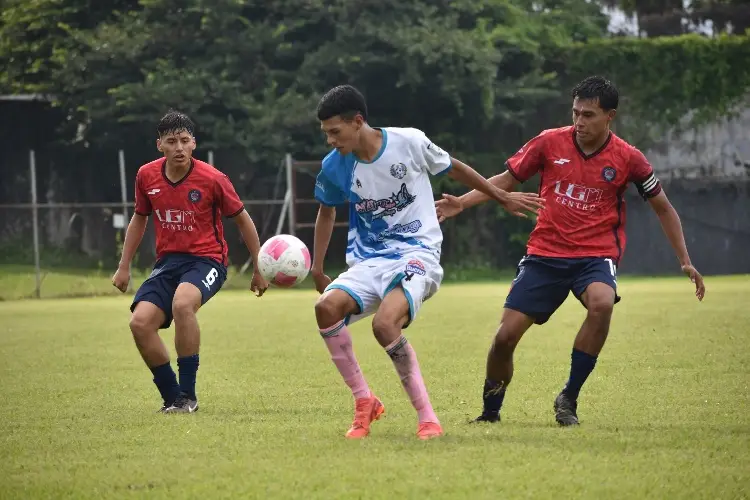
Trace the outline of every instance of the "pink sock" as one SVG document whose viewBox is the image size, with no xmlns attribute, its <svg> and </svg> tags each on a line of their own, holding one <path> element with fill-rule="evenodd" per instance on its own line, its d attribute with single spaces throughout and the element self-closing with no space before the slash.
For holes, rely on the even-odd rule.
<svg viewBox="0 0 750 500">
<path fill-rule="evenodd" d="M 428 422 L 440 423 L 431 405 L 421 373 L 418 361 L 414 350 L 405 337 L 399 335 L 399 338 L 385 348 L 386 352 L 391 358 L 402 382 L 402 384 L 418 414 L 419 423 Z"/>
<path fill-rule="evenodd" d="M 364 398 L 370 396 L 370 390 L 361 371 L 357 360 L 353 351 L 352 340 L 349 331 L 343 321 L 342 321 L 328 328 L 319 330 L 331 354 L 331 358 L 342 376 L 345 382 L 350 388 L 355 398 Z"/>
</svg>

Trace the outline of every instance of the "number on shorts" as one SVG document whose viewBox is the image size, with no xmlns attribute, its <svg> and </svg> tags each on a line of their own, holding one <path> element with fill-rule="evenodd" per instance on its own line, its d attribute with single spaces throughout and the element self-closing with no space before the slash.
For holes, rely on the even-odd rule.
<svg viewBox="0 0 750 500">
<path fill-rule="evenodd" d="M 616 267 L 612 259 L 610 258 L 605 258 L 607 259 L 603 259 L 609 264 L 611 275 L 614 277 L 616 277 Z"/>
<path fill-rule="evenodd" d="M 214 268 L 211 269 L 211 270 L 206 276 L 205 280 L 202 280 L 202 282 L 207 289 L 210 290 L 215 281 L 218 276 L 218 271 Z"/>
</svg>

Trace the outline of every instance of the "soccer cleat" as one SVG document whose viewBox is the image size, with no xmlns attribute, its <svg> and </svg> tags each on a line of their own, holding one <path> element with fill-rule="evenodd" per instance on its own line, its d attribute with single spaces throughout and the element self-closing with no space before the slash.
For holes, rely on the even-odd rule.
<svg viewBox="0 0 750 500">
<path fill-rule="evenodd" d="M 498 423 L 502 420 L 499 414 L 495 416 L 489 415 L 487 415 L 483 413 L 478 417 L 475 419 L 470 421 L 470 423 Z"/>
<path fill-rule="evenodd" d="M 431 422 L 421 422 L 418 426 L 417 433 L 417 437 L 421 440 L 427 440 L 439 437 L 443 434 L 442 428 L 439 423 Z"/>
<path fill-rule="evenodd" d="M 562 391 L 556 398 L 554 404 L 555 416 L 557 423 L 561 426 L 568 426 L 579 425 L 579 421 L 577 415 L 577 401 L 571 399 Z"/>
<path fill-rule="evenodd" d="M 357 398 L 355 404 L 355 415 L 354 420 L 349 430 L 347 431 L 345 436 L 350 439 L 360 439 L 369 435 L 371 422 L 378 420 L 385 411 L 383 404 L 377 397 L 371 394 L 369 398 Z"/>
<path fill-rule="evenodd" d="M 164 413 L 195 413 L 198 409 L 198 404 L 197 400 L 191 399 L 181 394 L 177 399 L 171 406 L 163 408 L 161 411 Z"/>
</svg>

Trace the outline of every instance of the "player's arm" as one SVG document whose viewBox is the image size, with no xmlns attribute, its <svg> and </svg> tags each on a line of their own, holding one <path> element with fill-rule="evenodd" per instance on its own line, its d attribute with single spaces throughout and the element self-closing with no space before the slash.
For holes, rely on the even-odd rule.
<svg viewBox="0 0 750 500">
<path fill-rule="evenodd" d="M 346 197 L 342 190 L 329 178 L 326 167 L 317 175 L 314 196 L 320 203 L 314 230 L 314 239 L 313 260 L 311 268 L 311 273 L 318 292 L 323 293 L 331 280 L 324 272 L 324 261 L 335 224 L 336 212 L 335 206 L 347 202 Z"/>
<path fill-rule="evenodd" d="M 529 179 L 544 167 L 544 131 L 542 133 L 528 142 L 506 162 L 507 171 L 493 177 L 488 181 L 497 188 L 515 197 L 524 198 L 531 196 L 533 201 L 541 204 L 545 200 L 535 199 L 536 195 L 528 193 L 512 193 L 519 184 Z M 466 208 L 474 206 L 490 200 L 491 198 L 481 191 L 476 189 L 458 198 L 451 195 L 443 195 L 443 199 L 436 202 L 436 208 L 440 222 L 457 215 Z"/>
<path fill-rule="evenodd" d="M 696 295 L 701 301 L 705 294 L 705 288 L 702 277 L 692 264 L 687 248 L 680 218 L 676 210 L 672 205 L 655 175 L 651 166 L 640 151 L 636 150 L 631 159 L 631 176 L 640 194 L 650 205 L 658 217 L 663 230 L 675 252 L 682 270 L 696 286 Z"/>
<path fill-rule="evenodd" d="M 242 236 L 244 242 L 252 258 L 254 272 L 258 271 L 259 254 L 261 246 L 257 229 L 252 219 L 246 210 L 243 210 L 233 218 Z"/>
<path fill-rule="evenodd" d="M 216 194 L 221 213 L 234 220 L 237 225 L 246 246 L 251 255 L 253 264 L 253 274 L 250 289 L 259 297 L 263 295 L 269 285 L 260 272 L 258 267 L 260 246 L 259 236 L 255 225 L 252 219 L 245 209 L 244 204 L 238 195 L 228 176 L 223 174 L 216 179 Z"/>
<path fill-rule="evenodd" d="M 324 261 L 330 241 L 335 222 L 336 214 L 336 208 L 321 204 L 316 219 L 314 233 L 314 253 L 311 271 L 314 274 L 323 275 Z"/>
<path fill-rule="evenodd" d="M 123 293 L 127 291 L 130 280 L 130 266 L 133 258 L 144 236 L 149 216 L 152 212 L 152 207 L 149 199 L 143 188 L 141 180 L 141 173 L 140 169 L 136 176 L 135 187 L 135 212 L 126 230 L 121 257 L 116 271 L 112 278 L 112 284 Z"/>
</svg>

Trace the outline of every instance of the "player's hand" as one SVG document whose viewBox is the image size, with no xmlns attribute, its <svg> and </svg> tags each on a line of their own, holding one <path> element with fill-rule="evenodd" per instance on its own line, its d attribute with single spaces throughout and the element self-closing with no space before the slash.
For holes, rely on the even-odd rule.
<svg viewBox="0 0 750 500">
<path fill-rule="evenodd" d="M 528 211 L 535 214 L 538 214 L 538 210 L 543 209 L 545 205 L 545 200 L 536 193 L 516 192 L 510 192 L 507 200 L 500 203 L 507 211 L 514 215 L 519 217 L 528 218 L 524 211 Z"/>
<path fill-rule="evenodd" d="M 251 280 L 251 284 L 250 288 L 252 292 L 256 294 L 257 297 L 261 297 L 269 287 L 269 284 L 258 270 L 254 270 L 253 275 Z"/>
<path fill-rule="evenodd" d="M 123 293 L 127 291 L 130 279 L 131 278 L 129 269 L 125 268 L 118 268 L 112 278 L 112 284 L 119 290 Z"/>
<path fill-rule="evenodd" d="M 705 295 L 705 287 L 702 275 L 691 265 L 683 265 L 681 268 L 684 273 L 690 278 L 691 282 L 695 284 L 696 289 L 695 294 L 699 301 L 702 301 Z"/>
<path fill-rule="evenodd" d="M 463 204 L 460 199 L 461 198 L 448 194 L 443 194 L 441 199 L 435 202 L 436 212 L 440 223 L 444 222 L 447 218 L 454 217 L 463 211 Z"/>
<path fill-rule="evenodd" d="M 330 277 L 324 274 L 322 270 L 312 270 L 311 272 L 315 285 L 316 289 L 320 294 L 324 293 L 325 289 L 332 281 Z"/>
</svg>

